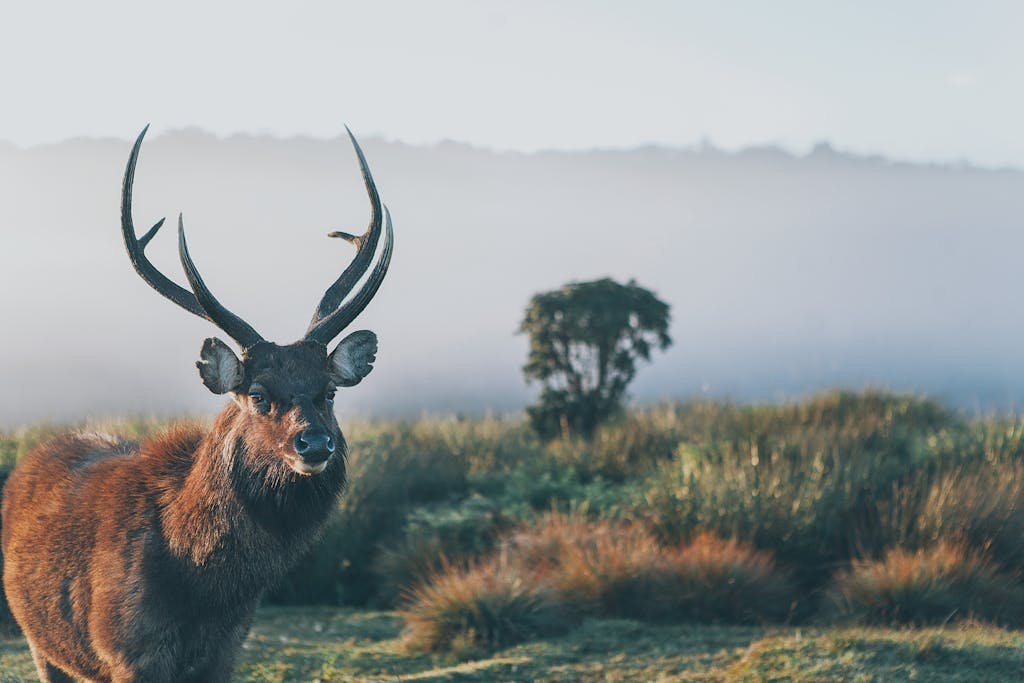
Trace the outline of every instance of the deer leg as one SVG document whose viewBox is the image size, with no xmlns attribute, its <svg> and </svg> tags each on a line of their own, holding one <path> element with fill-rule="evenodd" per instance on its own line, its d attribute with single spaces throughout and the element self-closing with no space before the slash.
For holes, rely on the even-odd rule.
<svg viewBox="0 0 1024 683">
<path fill-rule="evenodd" d="M 234 628 L 232 633 L 226 637 L 220 650 L 213 656 L 209 662 L 193 675 L 182 681 L 182 683 L 226 683 L 230 681 L 235 668 L 237 656 L 250 629 L 254 614 L 250 613 Z"/>
<path fill-rule="evenodd" d="M 177 649 L 171 645 L 164 643 L 151 645 L 150 650 L 140 657 L 126 661 L 122 660 L 112 666 L 111 677 L 111 683 L 179 683 L 180 679 L 175 661 L 177 657 Z"/>
<path fill-rule="evenodd" d="M 41 683 L 74 683 L 74 679 L 47 661 L 39 652 L 33 643 L 29 640 L 29 645 L 32 656 L 38 672 Z"/>
<path fill-rule="evenodd" d="M 45 676 L 41 676 L 42 683 L 74 683 L 74 679 L 53 665 L 46 662 L 45 667 Z"/>
<path fill-rule="evenodd" d="M 224 657 L 218 657 L 218 659 L 194 674 L 182 680 L 181 683 L 228 683 L 231 679 L 234 668 L 234 655 L 232 653 Z"/>
</svg>

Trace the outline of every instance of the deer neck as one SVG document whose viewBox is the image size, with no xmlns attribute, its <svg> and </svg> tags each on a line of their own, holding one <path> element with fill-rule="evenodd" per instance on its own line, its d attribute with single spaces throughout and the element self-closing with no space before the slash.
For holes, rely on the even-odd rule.
<svg viewBox="0 0 1024 683">
<path fill-rule="evenodd" d="M 275 454 L 255 454 L 246 452 L 245 422 L 233 402 L 224 409 L 197 448 L 190 468 L 175 499 L 166 508 L 164 523 L 170 552 L 198 567 L 233 566 L 240 561 L 273 565 L 292 560 L 313 541 L 334 506 L 345 480 L 344 443 L 325 471 L 317 476 L 298 476 L 285 469 Z"/>
</svg>

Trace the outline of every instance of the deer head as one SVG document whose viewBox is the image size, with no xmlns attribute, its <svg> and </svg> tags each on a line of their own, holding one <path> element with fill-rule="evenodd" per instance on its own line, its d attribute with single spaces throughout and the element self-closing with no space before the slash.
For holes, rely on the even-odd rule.
<svg viewBox="0 0 1024 683">
<path fill-rule="evenodd" d="M 231 394 L 238 407 L 227 416 L 225 428 L 243 443 L 248 465 L 278 479 L 288 472 L 311 476 L 325 471 L 333 454 L 345 445 L 332 408 L 335 388 L 354 386 L 368 375 L 377 356 L 376 334 L 363 329 L 348 335 L 330 353 L 327 346 L 353 321 L 375 295 L 389 267 L 394 242 L 390 214 L 382 204 L 364 155 L 353 134 L 348 132 L 358 158 L 372 209 L 370 224 L 362 236 L 335 231 L 328 235 L 344 239 L 357 247 L 355 258 L 323 295 L 303 339 L 283 346 L 263 339 L 252 326 L 223 306 L 206 286 L 188 251 L 181 214 L 178 219 L 178 252 L 190 289 L 186 289 L 166 277 L 146 258 L 145 249 L 164 223 L 163 218 L 141 237 L 137 237 L 132 218 L 132 188 L 138 156 L 148 125 L 135 141 L 125 172 L 121 209 L 122 231 L 127 252 L 137 272 L 152 288 L 186 310 L 215 324 L 241 347 L 241 358 L 217 337 L 205 339 L 197 366 L 204 385 L 216 394 Z M 370 269 L 383 231 L 385 238 L 375 265 Z M 355 286 L 370 271 L 360 288 Z"/>
</svg>

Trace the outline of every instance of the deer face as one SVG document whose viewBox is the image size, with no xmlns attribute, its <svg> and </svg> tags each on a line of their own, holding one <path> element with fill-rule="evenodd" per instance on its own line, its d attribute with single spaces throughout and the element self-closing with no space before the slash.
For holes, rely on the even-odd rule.
<svg viewBox="0 0 1024 683">
<path fill-rule="evenodd" d="M 324 294 L 302 340 L 289 345 L 280 345 L 264 340 L 251 325 L 224 307 L 213 295 L 201 277 L 188 251 L 181 215 L 178 221 L 178 251 L 190 290 L 175 283 L 154 267 L 144 250 L 163 224 L 163 218 L 141 237 L 137 237 L 132 218 L 132 190 L 138 154 L 146 132 L 145 128 L 135 142 L 126 168 L 121 205 L 122 232 L 129 257 L 140 276 L 159 293 L 190 312 L 214 323 L 244 349 L 241 360 L 224 342 L 214 337 L 205 340 L 197 366 L 204 384 L 215 394 L 232 394 L 240 409 L 238 418 L 245 421 L 239 432 L 249 454 L 261 459 L 276 455 L 298 474 L 313 475 L 324 471 L 332 455 L 344 444 L 332 407 L 335 388 L 356 385 L 371 371 L 377 349 L 376 335 L 364 330 L 351 333 L 328 355 L 327 346 L 353 321 L 375 295 L 389 267 L 393 243 L 392 219 L 381 201 L 362 150 L 349 131 L 371 203 L 371 223 L 362 236 L 339 231 L 328 233 L 356 245 L 356 256 Z"/>
<path fill-rule="evenodd" d="M 289 468 L 302 475 L 314 475 L 325 471 L 329 460 L 344 440 L 333 412 L 333 401 L 336 388 L 354 386 L 368 375 L 376 358 L 377 342 L 375 333 L 363 330 L 350 334 L 328 355 L 325 345 L 312 341 L 302 341 L 285 346 L 263 341 L 254 345 L 239 359 L 225 343 L 215 338 L 206 339 L 197 365 L 204 384 L 216 394 L 232 393 L 245 423 L 240 431 L 250 453 L 279 456 Z"/>
</svg>

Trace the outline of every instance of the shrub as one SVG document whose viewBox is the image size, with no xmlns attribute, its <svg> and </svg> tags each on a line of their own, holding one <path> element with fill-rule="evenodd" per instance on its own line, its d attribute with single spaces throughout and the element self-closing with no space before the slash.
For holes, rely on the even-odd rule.
<svg viewBox="0 0 1024 683">
<path fill-rule="evenodd" d="M 406 518 L 401 540 L 379 547 L 373 567 L 377 584 L 377 603 L 390 606 L 405 591 L 440 571 L 447 562 L 473 559 L 491 549 L 498 534 L 507 524 L 500 512 L 490 500 L 478 495 L 474 495 L 458 504 L 415 508 Z"/>
<path fill-rule="evenodd" d="M 576 549 L 592 550 L 597 546 L 597 537 L 615 534 L 617 527 L 605 520 L 591 520 L 578 511 L 567 513 L 553 511 L 527 524 L 522 526 L 509 536 L 508 545 L 513 557 L 525 566 L 536 569 L 556 569 L 560 567 L 567 556 Z"/>
<path fill-rule="evenodd" d="M 795 592 L 787 574 L 777 568 L 770 554 L 734 540 L 727 541 L 703 533 L 687 544 L 669 548 L 662 547 L 650 531 L 641 525 L 588 520 L 581 515 L 551 513 L 534 526 L 512 535 L 509 546 L 515 560 L 528 568 L 545 572 L 565 605 L 575 615 L 611 616 L 660 621 L 717 621 L 733 623 L 751 623 L 783 620 L 791 612 Z"/>
<path fill-rule="evenodd" d="M 600 426 L 589 439 L 562 436 L 546 444 L 545 455 L 562 468 L 570 468 L 586 480 L 598 477 L 615 482 L 622 482 L 650 473 L 658 463 L 672 459 L 682 436 L 678 426 L 677 412 L 671 405 L 630 412 L 611 423 Z"/>
<path fill-rule="evenodd" d="M 500 419 L 485 417 L 473 419 L 451 418 L 430 418 L 399 427 L 407 432 L 406 440 L 419 451 L 444 455 L 461 464 L 469 476 L 485 472 L 505 472 L 542 459 L 542 449 L 539 441 L 522 419 Z M 374 446 L 383 445 L 387 434 L 396 430 L 395 423 L 381 423 L 376 427 L 378 434 L 373 440 Z"/>
<path fill-rule="evenodd" d="M 519 533 L 513 541 L 516 561 L 546 572 L 562 600 L 577 616 L 592 615 L 640 618 L 656 618 L 665 601 L 665 583 L 666 565 L 663 551 L 654 538 L 646 529 L 634 524 L 617 524 L 601 520 L 588 522 L 578 514 L 564 515 L 553 513 L 540 520 L 535 536 L 528 531 Z"/>
<path fill-rule="evenodd" d="M 638 526 L 630 525 L 604 533 L 594 533 L 585 542 L 568 546 L 552 570 L 553 581 L 564 602 L 580 614 L 653 620 L 663 620 L 672 616 L 668 566 L 665 555 L 653 536 Z"/>
<path fill-rule="evenodd" d="M 884 526 L 885 503 L 917 476 L 931 476 L 966 431 L 966 427 L 933 403 L 906 398 L 872 394 L 858 396 L 836 392 L 800 404 L 741 409 L 702 406 L 695 417 L 684 411 L 679 418 L 688 440 L 678 448 L 675 460 L 661 465 L 649 481 L 649 489 L 639 504 L 640 512 L 666 545 L 683 542 L 704 530 L 752 542 L 755 547 L 771 550 L 780 561 L 794 569 L 801 584 L 809 590 L 826 583 L 835 567 L 859 553 L 873 555 L 884 550 L 893 532 Z"/>
<path fill-rule="evenodd" d="M 448 564 L 428 582 L 413 589 L 409 597 L 408 605 L 401 613 L 407 624 L 405 640 L 410 649 L 435 652 L 447 650 L 464 651 L 497 649 L 533 638 L 562 631 L 566 624 L 554 593 L 541 581 L 537 573 L 528 571 L 499 557 L 487 562 L 462 568 Z"/>
<path fill-rule="evenodd" d="M 1013 576 L 1002 572 L 998 566 L 978 551 L 957 544 L 941 543 L 932 548 L 913 552 L 898 548 L 888 550 L 881 561 L 856 560 L 850 569 L 837 573 L 830 597 L 839 614 L 843 617 L 871 624 L 908 624 L 919 625 L 943 623 L 956 619 L 973 618 L 1013 625 L 1021 624 L 1024 617 L 1024 589 Z"/>
<path fill-rule="evenodd" d="M 910 550 L 931 548 L 942 542 L 956 543 L 983 550 L 994 561 L 1006 568 L 1017 570 L 1024 568 L 1024 457 L 1024 432 L 1019 424 L 985 422 L 975 424 L 956 441 L 943 445 L 931 462 L 918 467 L 878 503 L 878 513 L 872 526 L 862 526 L 858 531 L 869 539 L 858 544 L 862 556 L 879 556 L 879 548 L 900 547 Z"/>
<path fill-rule="evenodd" d="M 668 551 L 667 558 L 669 569 L 668 588 L 675 613 L 671 615 L 673 620 L 733 623 L 782 622 L 794 612 L 796 600 L 796 591 L 788 573 L 778 568 L 770 552 L 756 550 L 748 544 L 733 539 L 725 540 L 711 534 L 703 533 L 695 537 L 690 543 Z"/>
<path fill-rule="evenodd" d="M 932 485 L 919 487 L 926 496 L 916 524 L 917 535 L 923 542 L 914 545 L 933 544 L 941 539 L 956 540 L 985 550 L 997 563 L 1016 569 L 1024 568 L 1024 461 L 1018 450 L 1023 439 L 1020 426 L 1015 426 L 1010 432 L 1011 443 L 986 444 L 985 450 L 970 463 L 939 474 Z M 988 441 L 987 434 L 981 436 Z"/>
</svg>

